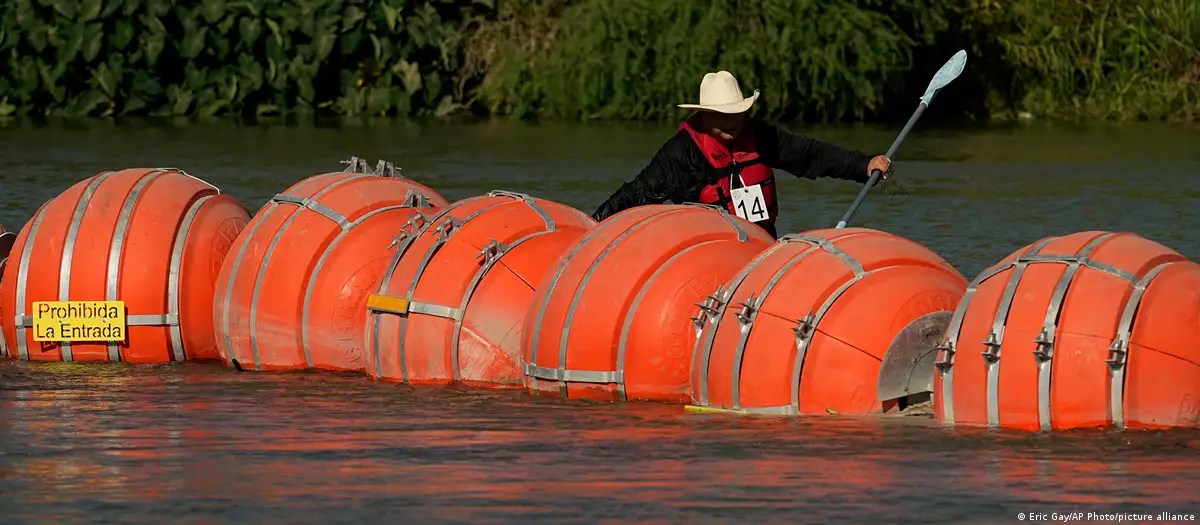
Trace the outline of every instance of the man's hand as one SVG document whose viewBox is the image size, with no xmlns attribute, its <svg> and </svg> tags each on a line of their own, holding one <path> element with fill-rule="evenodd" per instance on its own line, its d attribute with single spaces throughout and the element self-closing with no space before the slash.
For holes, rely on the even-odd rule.
<svg viewBox="0 0 1200 525">
<path fill-rule="evenodd" d="M 882 154 L 871 159 L 868 166 L 868 177 L 876 170 L 879 170 L 882 174 L 881 179 L 886 180 L 892 172 L 892 165 L 890 159 Z"/>
</svg>

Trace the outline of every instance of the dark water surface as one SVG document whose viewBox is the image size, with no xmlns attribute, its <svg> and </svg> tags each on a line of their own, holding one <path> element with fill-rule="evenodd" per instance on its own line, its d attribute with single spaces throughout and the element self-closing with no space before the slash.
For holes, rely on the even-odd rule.
<svg viewBox="0 0 1200 525">
<path fill-rule="evenodd" d="M 588 523 L 647 522 L 680 523 L 1013 523 L 1021 512 L 1200 513 L 1200 433 L 1192 431 L 1031 434 L 942 427 L 925 418 L 767 418 L 685 413 L 679 406 L 568 404 L 509 392 L 409 387 L 329 374 L 242 374 L 203 364 L 151 366 L 2 363 L 0 367 L 0 523 L 128 522 L 133 523 Z M 497 189 L 519 190 L 590 211 L 621 182 L 635 175 L 672 128 L 658 125 L 384 124 L 333 127 L 128 126 L 97 122 L 69 126 L 0 121 L 0 223 L 16 230 L 48 198 L 97 171 L 130 167 L 179 167 L 242 199 L 252 211 L 302 177 L 342 168 L 337 162 L 354 155 L 395 161 L 406 173 L 453 200 Z M 1136 232 L 1200 259 L 1200 128 L 1161 125 L 1079 128 L 1038 124 L 967 132 L 919 127 L 897 157 L 897 175 L 909 193 L 890 199 L 877 189 L 852 222 L 915 239 L 943 254 L 968 277 L 1039 237 L 1093 229 Z M 860 187 L 844 181 L 803 181 L 781 178 L 782 232 L 830 226 L 838 220 Z M 887 149 L 894 129 L 813 129 L 812 135 L 871 151 Z"/>
</svg>

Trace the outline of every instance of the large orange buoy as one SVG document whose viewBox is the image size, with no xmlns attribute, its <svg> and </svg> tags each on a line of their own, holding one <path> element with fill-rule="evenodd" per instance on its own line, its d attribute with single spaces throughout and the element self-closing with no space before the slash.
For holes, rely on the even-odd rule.
<svg viewBox="0 0 1200 525">
<path fill-rule="evenodd" d="M 910 240 L 868 228 L 823 229 L 784 237 L 759 255 L 701 305 L 701 328 L 693 358 L 692 397 L 696 406 L 756 413 L 795 414 L 865 414 L 891 410 L 904 402 L 917 401 L 932 390 L 934 348 L 967 284 L 965 278 L 937 254 Z"/>
<path fill-rule="evenodd" d="M 939 352 L 934 400 L 935 416 L 947 422 L 1043 430 L 1114 425 L 1118 427 L 1195 426 L 1200 408 L 1200 299 L 1200 267 L 1169 248 L 1133 234 L 1087 231 L 1060 237 L 1047 237 L 1018 250 L 974 279 L 958 307 Z"/>
<path fill-rule="evenodd" d="M 609 217 L 573 246 L 554 271 L 540 282 L 525 327 L 523 350 L 528 385 L 532 393 L 556 393 L 560 396 L 596 400 L 647 400 L 684 402 L 688 398 L 691 357 L 695 328 L 690 318 L 696 305 L 713 287 L 724 281 L 773 241 L 772 237 L 753 224 L 715 207 L 700 205 L 649 205 L 632 208 Z"/>
<path fill-rule="evenodd" d="M 160 362 L 217 358 L 211 315 L 214 279 L 229 248 L 250 217 L 242 204 L 209 184 L 174 168 L 106 171 L 76 184 L 42 206 L 15 240 L 0 288 L 1 321 L 11 357 L 32 360 Z M 34 301 L 124 301 L 127 327 L 124 342 L 37 342 L 33 333 Z"/>
<path fill-rule="evenodd" d="M 506 191 L 494 191 L 488 194 L 461 200 L 401 233 L 393 259 L 368 307 L 368 373 L 375 378 L 419 384 L 459 382 L 483 386 L 523 385 L 520 363 L 520 334 L 534 290 L 532 286 L 560 259 L 565 249 L 596 224 L 585 213 L 564 205 Z"/>
<path fill-rule="evenodd" d="M 398 175 L 393 165 L 382 161 L 374 172 L 367 172 L 366 162 L 353 157 L 346 170 L 306 178 L 271 199 L 253 218 L 219 273 L 213 313 L 222 360 L 238 369 L 287 370 L 314 368 L 337 370 L 363 370 L 363 322 L 361 318 L 366 298 L 387 266 L 391 238 L 423 208 L 446 206 L 447 201 L 431 189 Z"/>
</svg>

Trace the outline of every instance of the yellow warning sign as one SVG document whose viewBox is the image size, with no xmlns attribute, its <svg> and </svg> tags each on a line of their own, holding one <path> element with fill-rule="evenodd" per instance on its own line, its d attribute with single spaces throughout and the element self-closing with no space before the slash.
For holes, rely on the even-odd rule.
<svg viewBox="0 0 1200 525">
<path fill-rule="evenodd" d="M 80 341 L 106 341 L 119 342 L 125 340 L 127 331 L 125 306 L 123 301 L 34 301 L 33 306 L 33 328 L 35 341 L 75 342 Z"/>
</svg>

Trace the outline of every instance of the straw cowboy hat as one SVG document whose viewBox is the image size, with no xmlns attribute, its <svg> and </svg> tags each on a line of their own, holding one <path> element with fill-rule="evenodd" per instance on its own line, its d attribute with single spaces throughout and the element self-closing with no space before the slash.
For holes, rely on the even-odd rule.
<svg viewBox="0 0 1200 525">
<path fill-rule="evenodd" d="M 680 108 L 702 111 L 709 111 L 730 114 L 742 113 L 750 109 L 760 94 L 757 88 L 750 97 L 744 97 L 735 77 L 727 71 L 720 71 L 715 73 L 707 73 L 701 83 L 699 93 L 699 104 L 678 104 Z"/>
</svg>

